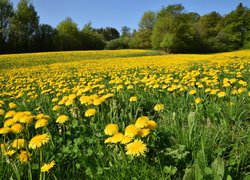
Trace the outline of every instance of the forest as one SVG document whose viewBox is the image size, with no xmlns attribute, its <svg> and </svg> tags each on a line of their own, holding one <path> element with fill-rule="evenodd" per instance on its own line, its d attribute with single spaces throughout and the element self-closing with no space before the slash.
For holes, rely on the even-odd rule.
<svg viewBox="0 0 250 180">
<path fill-rule="evenodd" d="M 175 4 L 163 7 L 158 12 L 149 11 L 145 12 L 139 21 L 137 29 L 132 29 L 125 25 L 119 30 L 113 27 L 107 27 L 93 28 L 91 22 L 87 22 L 81 29 L 70 17 L 65 18 L 55 28 L 48 24 L 40 24 L 38 15 L 32 2 L 28 0 L 20 0 L 15 9 L 13 3 L 9 0 L 0 0 L 0 54 L 11 53 L 38 52 L 57 51 L 80 50 L 124 49 L 150 49 L 163 50 L 169 53 L 206 53 L 223 52 L 250 48 L 250 9 L 241 3 L 232 11 L 224 15 L 214 11 L 207 14 L 201 15 L 195 12 L 187 12 L 182 4 Z"/>
</svg>

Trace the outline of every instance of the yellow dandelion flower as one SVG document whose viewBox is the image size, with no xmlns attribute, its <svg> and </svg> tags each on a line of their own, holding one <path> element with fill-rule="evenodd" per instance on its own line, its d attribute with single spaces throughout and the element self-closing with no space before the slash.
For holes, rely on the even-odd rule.
<svg viewBox="0 0 250 180">
<path fill-rule="evenodd" d="M 122 141 L 121 139 L 121 144 L 126 144 L 132 141 L 132 138 L 128 136 L 123 136 Z"/>
<path fill-rule="evenodd" d="M 39 119 L 48 119 L 46 120 L 50 119 L 50 116 L 46 115 L 42 113 L 41 113 L 37 115 L 36 116 L 37 121 Z"/>
<path fill-rule="evenodd" d="M 109 138 L 105 139 L 104 143 L 112 143 L 112 137 L 107 137 Z"/>
<path fill-rule="evenodd" d="M 164 109 L 164 105 L 159 103 L 154 106 L 154 110 L 158 112 L 163 110 Z"/>
<path fill-rule="evenodd" d="M 14 123 L 15 125 L 15 121 L 12 117 L 11 119 L 6 119 L 8 120 L 4 121 L 4 127 L 8 127 L 13 125 Z"/>
<path fill-rule="evenodd" d="M 62 124 L 70 119 L 69 118 L 69 117 L 65 115 L 61 115 L 57 118 L 56 122 L 60 124 Z"/>
<path fill-rule="evenodd" d="M 130 85 L 127 86 L 127 89 L 134 89 L 134 86 L 130 84 Z"/>
<path fill-rule="evenodd" d="M 148 124 L 149 118 L 146 116 L 143 116 L 139 117 L 136 121 L 135 126 L 138 128 L 144 128 L 148 126 Z"/>
<path fill-rule="evenodd" d="M 74 99 L 69 99 L 65 102 L 65 106 L 69 106 L 74 104 Z"/>
<path fill-rule="evenodd" d="M 111 136 L 117 133 L 118 133 L 119 129 L 117 124 L 110 124 L 106 125 L 106 126 L 104 130 L 104 132 L 106 135 L 110 135 Z"/>
<path fill-rule="evenodd" d="M 104 101 L 106 99 L 102 98 L 98 98 L 93 100 L 93 105 L 97 106 L 101 105 Z"/>
<path fill-rule="evenodd" d="M 144 129 L 139 129 L 138 135 L 142 137 L 145 137 L 149 135 L 150 133 L 150 129 L 146 128 Z"/>
<path fill-rule="evenodd" d="M 133 97 L 130 97 L 129 101 L 132 102 L 136 102 L 137 101 L 137 97 L 135 96 L 131 96 Z"/>
<path fill-rule="evenodd" d="M 138 135 L 139 130 L 135 125 L 131 124 L 132 125 L 128 125 L 125 129 L 125 136 L 128 136 L 132 138 L 137 135 Z"/>
<path fill-rule="evenodd" d="M 248 89 L 244 88 L 239 88 L 238 91 L 239 95 L 240 94 Z"/>
<path fill-rule="evenodd" d="M 5 152 L 4 155 L 7 156 L 11 156 L 17 151 L 13 150 L 9 150 Z"/>
<path fill-rule="evenodd" d="M 23 139 L 15 139 L 12 143 L 12 147 L 18 149 L 22 149 L 23 148 L 25 144 L 25 140 Z"/>
<path fill-rule="evenodd" d="M 222 97 L 226 96 L 226 92 L 220 91 L 222 92 L 220 92 L 216 95 L 221 98 Z"/>
<path fill-rule="evenodd" d="M 57 98 L 53 98 L 52 101 L 54 103 L 59 101 L 59 99 Z"/>
<path fill-rule="evenodd" d="M 156 128 L 157 124 L 154 120 L 150 120 L 147 122 L 148 126 L 147 127 L 152 130 Z"/>
<path fill-rule="evenodd" d="M 118 133 L 114 134 L 111 138 L 111 143 L 117 143 L 122 141 L 124 135 L 121 133 Z"/>
<path fill-rule="evenodd" d="M 31 154 L 29 152 L 25 151 L 22 150 L 22 152 L 21 150 L 19 156 L 18 154 L 19 159 L 22 164 L 27 163 L 29 159 L 31 156 Z"/>
<path fill-rule="evenodd" d="M 203 100 L 202 99 L 198 97 L 198 98 L 195 99 L 195 103 L 198 104 L 202 102 Z"/>
<path fill-rule="evenodd" d="M 6 144 L 0 144 L 1 152 L 4 154 L 6 151 Z"/>
<path fill-rule="evenodd" d="M 239 80 L 238 83 L 239 84 L 243 86 L 247 86 L 247 82 L 242 80 Z"/>
<path fill-rule="evenodd" d="M 68 99 L 73 100 L 77 97 L 76 94 L 70 94 L 68 97 Z"/>
<path fill-rule="evenodd" d="M 211 89 L 210 88 L 206 88 L 205 91 L 205 93 L 207 93 L 211 91 Z"/>
<path fill-rule="evenodd" d="M 45 119 L 41 118 L 43 119 L 38 119 L 35 124 L 35 129 L 42 127 L 47 126 L 48 122 L 48 121 L 49 120 Z"/>
<path fill-rule="evenodd" d="M 27 116 L 32 116 L 32 113 L 29 111 L 24 111 L 23 114 Z"/>
<path fill-rule="evenodd" d="M 196 94 L 196 90 L 194 89 L 193 89 L 189 91 L 189 95 L 193 95 Z"/>
<path fill-rule="evenodd" d="M 3 127 L 1 128 L 0 129 L 0 134 L 6 134 L 11 132 L 11 128 L 7 127 Z"/>
<path fill-rule="evenodd" d="M 134 140 L 134 142 L 132 142 L 126 145 L 126 149 L 127 151 L 126 153 L 127 155 L 138 156 L 145 154 L 146 150 L 147 152 L 147 147 L 145 143 L 144 143 L 140 140 Z"/>
<path fill-rule="evenodd" d="M 21 123 L 31 124 L 33 121 L 33 116 L 27 115 L 23 115 L 19 120 L 20 124 Z"/>
<path fill-rule="evenodd" d="M 47 172 L 52 168 L 55 166 L 55 161 L 54 160 L 52 161 L 51 162 L 46 164 L 46 162 L 41 168 L 41 172 Z"/>
<path fill-rule="evenodd" d="M 213 89 L 210 91 L 210 95 L 211 93 L 212 95 L 217 93 L 219 90 L 217 89 Z"/>
<path fill-rule="evenodd" d="M 24 113 L 22 112 L 16 112 L 13 117 L 13 120 L 14 118 L 15 122 L 19 122 L 22 116 L 24 116 Z"/>
<path fill-rule="evenodd" d="M 0 116 L 4 115 L 5 111 L 2 109 L 0 109 Z"/>
<path fill-rule="evenodd" d="M 113 93 L 109 93 L 103 96 L 106 100 L 107 99 L 115 96 Z"/>
<path fill-rule="evenodd" d="M 34 149 L 40 148 L 42 145 L 48 143 L 49 139 L 50 141 L 50 136 L 47 134 L 40 134 L 42 135 L 37 135 L 30 140 L 29 144 L 29 148 Z"/>
<path fill-rule="evenodd" d="M 238 94 L 238 93 L 237 89 L 233 89 L 235 90 L 232 90 L 231 94 L 234 95 Z"/>
<path fill-rule="evenodd" d="M 90 117 L 95 115 L 96 114 L 96 110 L 94 109 L 88 109 L 85 113 L 85 117 Z"/>
<path fill-rule="evenodd" d="M 23 127 L 20 123 L 16 123 L 11 126 L 11 131 L 14 133 L 19 133 L 23 131 Z"/>
<path fill-rule="evenodd" d="M 10 109 L 14 109 L 18 106 L 14 103 L 12 102 L 10 104 L 9 102 L 9 107 Z"/>
<path fill-rule="evenodd" d="M 16 114 L 16 111 L 12 110 L 7 112 L 6 111 L 5 117 L 6 118 L 4 119 L 11 118 Z"/>
<path fill-rule="evenodd" d="M 61 108 L 60 107 L 59 105 L 55 105 L 52 109 L 53 111 L 57 111 Z"/>
<path fill-rule="evenodd" d="M 80 100 L 81 104 L 88 104 L 88 105 L 92 104 L 92 99 L 88 96 L 84 96 L 84 95 L 80 97 Z"/>
</svg>

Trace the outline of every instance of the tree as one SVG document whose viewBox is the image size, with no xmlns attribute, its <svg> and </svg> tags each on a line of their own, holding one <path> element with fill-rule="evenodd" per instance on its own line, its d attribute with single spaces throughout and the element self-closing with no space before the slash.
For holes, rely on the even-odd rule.
<svg viewBox="0 0 250 180">
<path fill-rule="evenodd" d="M 244 44 L 249 35 L 250 27 L 250 10 L 241 3 L 240 3 L 235 10 L 226 15 L 219 24 L 220 30 L 216 38 L 218 47 L 222 47 L 223 48 L 219 50 L 225 51 L 229 51 L 241 48 Z"/>
<path fill-rule="evenodd" d="M 47 24 L 41 24 L 40 26 L 39 24 L 39 29 L 36 35 L 36 51 L 49 51 L 56 50 L 55 43 L 55 38 L 57 34 L 56 28 L 55 30 L 52 26 L 51 26 Z"/>
<path fill-rule="evenodd" d="M 76 50 L 81 49 L 81 46 L 80 33 L 78 29 L 77 24 L 74 22 L 73 22 L 71 18 L 67 17 L 67 18 L 58 24 L 57 29 L 57 42 L 58 50 Z"/>
<path fill-rule="evenodd" d="M 122 33 L 121 37 L 131 37 L 132 35 L 131 30 L 132 29 L 126 26 L 123 26 L 121 29 L 121 33 Z"/>
<path fill-rule="evenodd" d="M 34 38 L 35 35 L 38 30 L 39 24 L 39 18 L 32 3 L 28 0 L 20 0 L 17 6 L 17 9 L 12 20 L 10 30 L 10 38 L 12 43 L 12 47 L 14 51 L 23 52 L 27 52 L 32 51 L 32 45 Z"/>
<path fill-rule="evenodd" d="M 90 22 L 83 27 L 83 28 L 81 32 L 81 37 L 82 49 L 89 50 L 91 50 L 104 49 L 105 45 L 106 45 L 104 40 L 103 36 L 96 31 L 92 26 Z"/>
<path fill-rule="evenodd" d="M 95 29 L 96 32 L 102 35 L 105 41 L 110 41 L 116 39 L 120 37 L 120 34 L 118 30 L 112 27 L 107 27 L 105 28 Z"/>
<path fill-rule="evenodd" d="M 156 20 L 156 14 L 154 12 L 150 11 L 146 11 L 143 15 L 139 23 L 139 31 L 148 30 L 153 30 Z"/>
<path fill-rule="evenodd" d="M 158 13 L 156 23 L 153 30 L 152 41 L 153 47 L 156 49 L 163 49 L 167 51 L 168 52 L 172 52 L 174 53 L 179 52 L 183 53 L 192 51 L 195 43 L 195 32 L 193 22 L 193 17 L 195 16 L 188 14 L 190 13 L 185 13 L 185 9 L 184 8 L 181 4 L 176 4 L 178 5 L 171 5 L 165 8 L 165 7 Z"/>
<path fill-rule="evenodd" d="M 166 33 L 174 32 L 175 24 L 175 19 L 178 15 L 183 14 L 184 10 L 184 7 L 180 4 L 176 4 L 178 5 L 170 5 L 166 7 L 164 7 L 158 12 L 156 22 L 153 30 L 152 39 L 152 45 L 154 49 L 162 49 L 161 44 L 162 40 Z"/>
<path fill-rule="evenodd" d="M 0 53 L 2 53 L 6 52 L 7 49 L 6 49 L 8 41 L 9 35 L 9 30 L 11 18 L 12 18 L 14 13 L 13 11 L 13 7 L 12 3 L 8 0 L 1 0 L 0 3 Z"/>
<path fill-rule="evenodd" d="M 146 11 L 148 12 L 145 12 L 141 19 L 139 23 L 139 28 L 138 32 L 136 32 L 134 37 L 131 41 L 132 46 L 135 48 L 148 49 L 152 48 L 152 43 L 151 39 L 152 39 L 153 30 L 156 20 L 156 15 L 155 13 L 151 11 Z"/>
<path fill-rule="evenodd" d="M 222 16 L 217 12 L 213 11 L 213 12 L 204 15 L 200 17 L 199 21 L 197 23 L 197 29 L 196 27 L 197 32 L 199 35 L 202 42 L 201 42 L 202 44 L 201 45 L 203 49 L 202 51 L 205 52 L 214 52 L 219 51 L 218 47 L 217 46 L 217 40 L 216 36 L 217 36 L 221 28 L 218 26 L 220 23 L 222 19 Z"/>
</svg>

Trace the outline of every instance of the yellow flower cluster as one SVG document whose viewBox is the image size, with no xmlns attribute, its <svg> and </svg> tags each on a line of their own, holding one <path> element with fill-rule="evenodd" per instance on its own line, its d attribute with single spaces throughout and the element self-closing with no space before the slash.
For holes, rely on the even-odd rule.
<svg viewBox="0 0 250 180">
<path fill-rule="evenodd" d="M 51 138 L 49 134 L 45 133 L 46 134 L 38 134 L 29 139 L 26 137 L 29 137 L 32 128 L 36 129 L 48 126 L 50 116 L 41 113 L 34 115 L 29 111 L 16 111 L 10 109 L 17 108 L 16 105 L 9 103 L 9 108 L 10 110 L 0 115 L 4 117 L 3 127 L 0 128 L 0 134 L 7 137 L 10 140 L 1 144 L 1 150 L 2 154 L 8 157 L 17 158 L 20 162 L 22 164 L 28 163 L 32 155 L 31 151 L 41 148 L 45 144 L 49 142 Z M 21 138 L 17 138 L 12 140 L 8 137 L 15 137 L 24 137 L 28 139 Z M 11 133 L 15 134 L 12 136 L 7 135 Z M 5 102 L 0 101 L 2 105 Z M 12 156 L 15 155 L 15 157 Z"/>
<path fill-rule="evenodd" d="M 141 116 L 143 117 L 139 117 L 136 121 L 135 124 L 131 124 L 126 127 L 124 133 L 119 132 L 119 128 L 117 124 L 109 124 L 105 126 L 104 132 L 107 136 L 108 135 L 112 137 L 108 137 L 105 141 L 105 143 L 114 143 L 114 144 L 118 143 L 125 144 L 126 154 L 134 156 L 138 156 L 143 155 L 147 151 L 147 147 L 145 143 L 141 140 L 137 138 L 143 138 L 149 135 L 152 129 L 153 131 L 157 125 L 157 124 L 154 120 L 150 120 L 147 116 Z"/>
</svg>

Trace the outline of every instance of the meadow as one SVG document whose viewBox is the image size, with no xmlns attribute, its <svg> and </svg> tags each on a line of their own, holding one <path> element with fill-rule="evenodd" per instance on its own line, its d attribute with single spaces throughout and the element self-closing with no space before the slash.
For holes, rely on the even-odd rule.
<svg viewBox="0 0 250 180">
<path fill-rule="evenodd" d="M 188 54 L 164 55 L 159 52 L 142 50 L 123 50 L 109 51 L 102 51 L 78 51 L 6 55 L 0 55 L 0 179 L 129 179 L 185 179 L 217 179 L 250 179 L 250 50 L 204 55 Z"/>
</svg>

